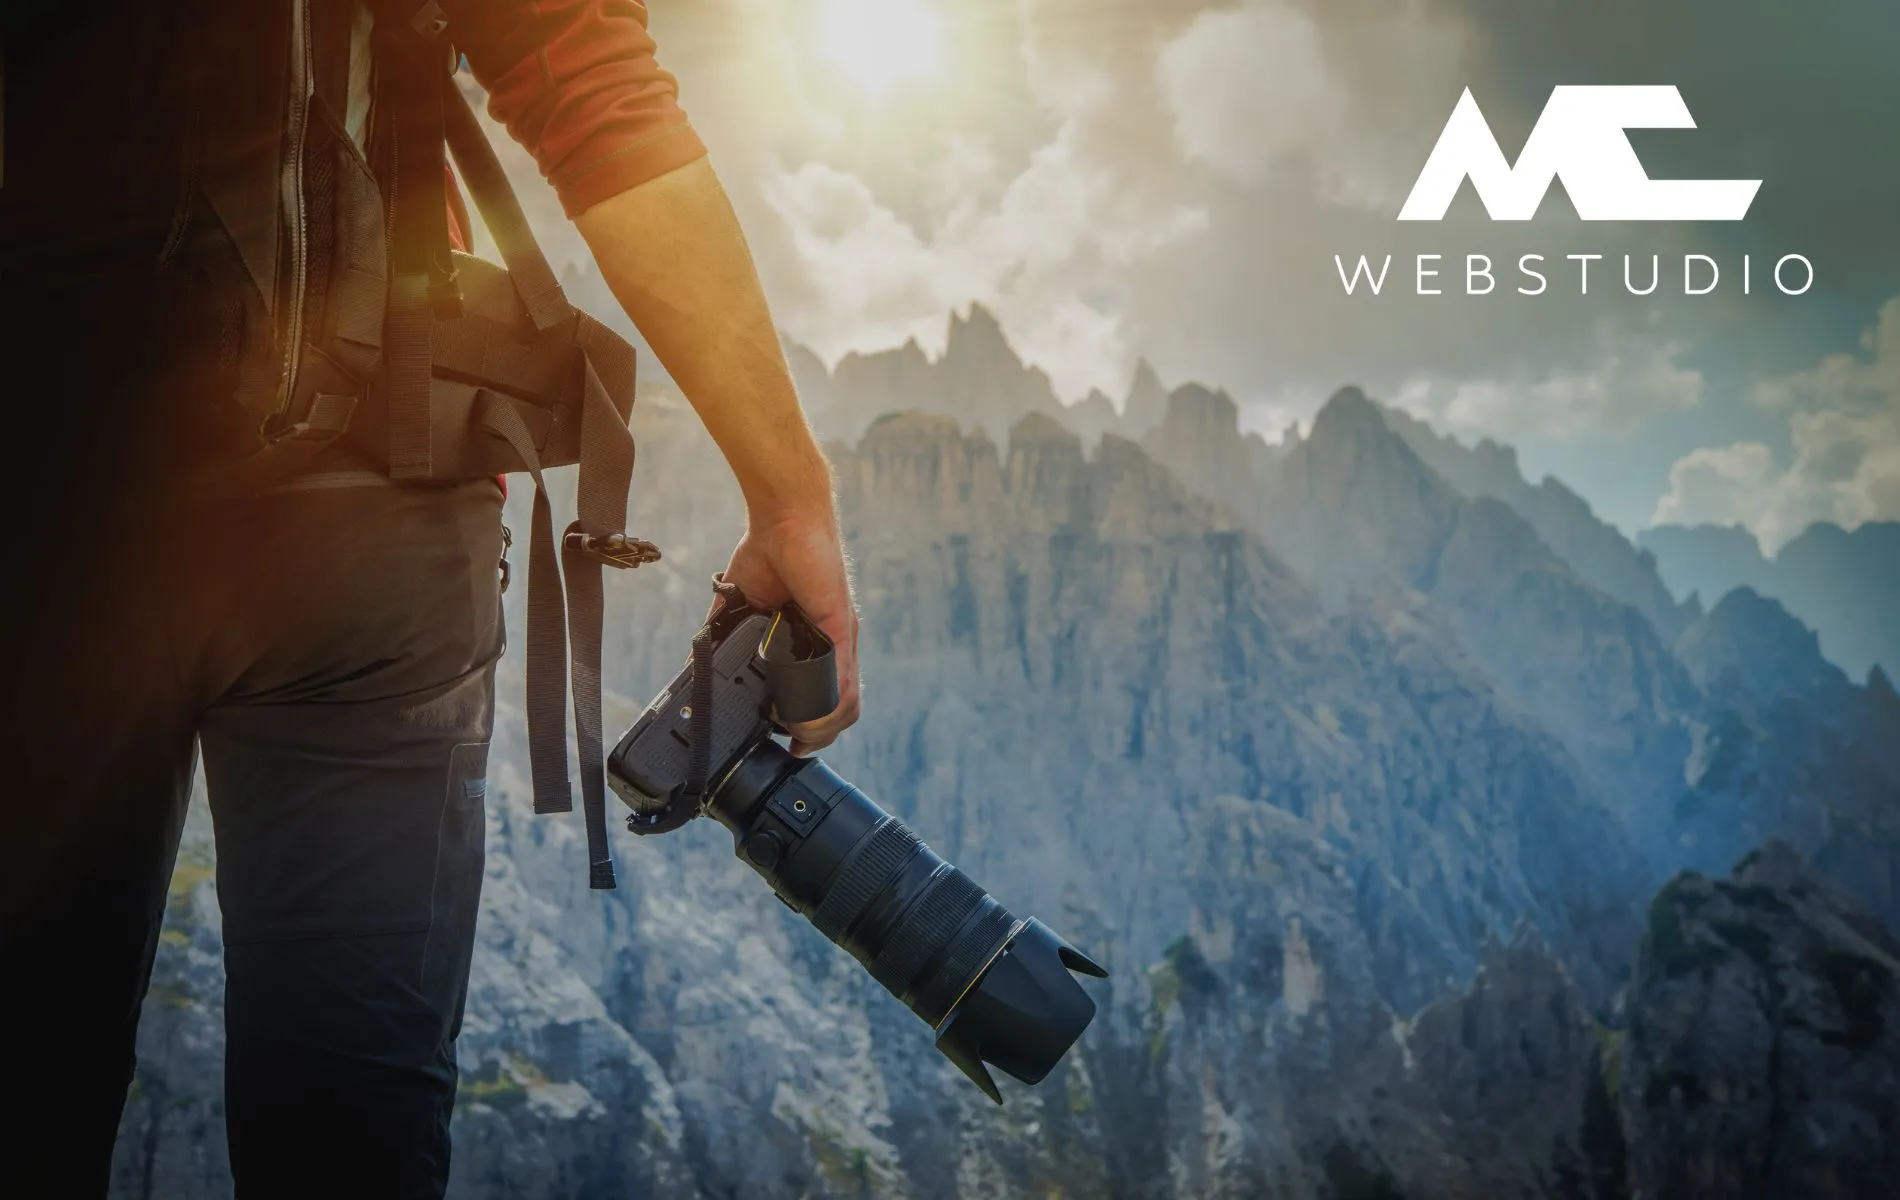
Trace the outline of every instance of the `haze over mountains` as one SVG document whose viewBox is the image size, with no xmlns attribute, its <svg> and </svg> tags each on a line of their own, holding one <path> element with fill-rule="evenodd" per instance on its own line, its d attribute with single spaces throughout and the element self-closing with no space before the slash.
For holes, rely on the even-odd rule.
<svg viewBox="0 0 1900 1200">
<path fill-rule="evenodd" d="M 1868 522 L 1849 532 L 1832 523 L 1815 523 L 1769 558 L 1763 555 L 1756 538 L 1743 527 L 1661 525 L 1641 532 L 1639 542 L 1658 556 L 1664 579 L 1675 592 L 1712 598 L 1742 586 L 1779 600 L 1796 616 L 1818 631 L 1824 653 L 1855 677 L 1862 678 L 1878 663 L 1891 675 L 1900 665 L 1900 555 L 1900 522 Z"/>
<path fill-rule="evenodd" d="M 1678 604 L 1657 565 L 1558 483 L 1526 484 L 1505 448 L 1464 449 L 1344 388 L 1303 435 L 1272 443 L 1239 432 L 1232 398 L 1197 384 L 1169 390 L 1145 370 L 1120 411 L 1105 396 L 1065 409 L 976 309 L 934 363 L 913 348 L 795 367 L 834 460 L 864 608 L 866 719 L 827 757 L 1019 912 L 1040 915 L 1110 966 L 1095 1026 L 1050 1080 L 994 1109 L 933 1053 L 926 1029 L 731 860 L 728 839 L 707 824 L 649 843 L 620 838 L 621 890 L 588 893 L 577 822 L 530 815 L 515 659 L 505 665 L 490 790 L 489 871 L 456 1118 L 456 1194 L 524 1196 L 1294 1197 L 1888 1195 L 1900 1107 L 1900 775 L 1900 700 L 1882 673 L 1861 684 L 1824 658 L 1817 637 L 1772 599 L 1745 590 Z M 119 1151 L 118 1195 L 219 1194 L 217 901 L 201 812 L 194 820 L 141 1034 L 141 1067 Z M 633 528 L 667 548 L 664 562 L 616 582 L 607 678 L 616 728 L 678 667 L 742 513 L 716 452 L 680 403 L 645 399 Z M 1765 1156 L 1771 1187 L 1749 1193 L 1729 1167 Z"/>
</svg>

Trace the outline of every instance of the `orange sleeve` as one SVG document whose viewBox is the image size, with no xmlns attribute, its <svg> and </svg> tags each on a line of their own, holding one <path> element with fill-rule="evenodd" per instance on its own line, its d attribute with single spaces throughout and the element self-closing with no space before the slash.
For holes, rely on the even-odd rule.
<svg viewBox="0 0 1900 1200">
<path fill-rule="evenodd" d="M 570 218 L 609 197 L 702 157 L 706 151 L 678 102 L 676 78 L 658 65 L 645 5 L 634 0 L 465 0 L 447 5 L 451 35 L 489 95 L 489 113 L 534 155 L 545 177 L 554 185 Z"/>
</svg>

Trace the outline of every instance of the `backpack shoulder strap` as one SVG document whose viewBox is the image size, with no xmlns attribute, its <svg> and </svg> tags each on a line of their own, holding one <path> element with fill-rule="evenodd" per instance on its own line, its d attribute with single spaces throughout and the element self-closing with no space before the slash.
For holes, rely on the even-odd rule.
<svg viewBox="0 0 1900 1200">
<path fill-rule="evenodd" d="M 496 242 L 517 296 L 537 329 L 545 333 L 570 328 L 577 355 L 569 387 L 581 416 L 576 519 L 564 532 L 559 549 L 560 578 L 554 576 L 554 550 L 539 457 L 510 403 L 491 403 L 483 424 L 511 444 L 536 479 L 534 530 L 530 551 L 527 677 L 530 756 L 537 812 L 568 811 L 572 804 L 566 773 L 566 725 L 561 713 L 570 685 L 589 858 L 589 883 L 592 888 L 614 888 L 615 875 L 607 840 L 601 669 L 604 622 L 603 567 L 629 568 L 658 558 L 657 548 L 623 533 L 635 451 L 624 408 L 632 400 L 633 351 L 623 340 L 570 304 L 537 241 L 491 143 L 451 74 L 438 70 L 436 114 L 475 207 Z M 436 211 L 444 214 L 438 158 Z M 396 417 L 392 378 L 392 431 Z"/>
<path fill-rule="evenodd" d="M 482 129 L 472 109 L 451 76 L 444 76 L 442 105 L 447 143 L 472 199 L 495 241 L 521 300 L 538 329 L 547 331 L 571 319 L 574 311 L 539 246 L 490 141 Z"/>
</svg>

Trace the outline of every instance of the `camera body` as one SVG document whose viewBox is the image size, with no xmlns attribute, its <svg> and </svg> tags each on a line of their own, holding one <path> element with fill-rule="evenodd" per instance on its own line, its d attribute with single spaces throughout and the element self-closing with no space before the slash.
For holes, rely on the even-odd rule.
<svg viewBox="0 0 1900 1200">
<path fill-rule="evenodd" d="M 707 737 L 705 795 L 715 794 L 717 783 L 775 729 L 775 713 L 787 724 L 822 716 L 837 705 L 836 678 L 830 642 L 795 609 L 760 610 L 743 604 L 723 606 L 703 632 L 711 642 L 709 688 L 698 670 L 708 656 L 700 653 L 652 702 L 610 755 L 609 785 L 634 810 L 627 820 L 630 831 L 642 834 L 669 832 L 698 814 L 701 799 L 689 791 L 696 735 Z M 695 718 L 694 701 L 704 710 Z"/>
<path fill-rule="evenodd" d="M 814 719 L 836 708 L 837 686 L 830 642 L 793 607 L 763 611 L 722 591 L 725 602 L 695 639 L 693 661 L 654 700 L 608 758 L 609 785 L 631 807 L 627 828 L 640 834 L 666 833 L 704 812 L 733 833 L 735 853 L 769 884 L 780 900 L 857 959 L 877 981 L 937 1031 L 937 1047 L 995 1101 L 1001 1100 L 985 1061 L 1026 1083 L 1039 1083 L 1093 1019 L 1094 1005 L 1069 972 L 1104 977 L 1106 972 L 1034 918 L 1019 919 L 959 869 L 942 859 L 905 825 L 816 758 L 795 758 L 771 736 L 785 725 Z"/>
</svg>

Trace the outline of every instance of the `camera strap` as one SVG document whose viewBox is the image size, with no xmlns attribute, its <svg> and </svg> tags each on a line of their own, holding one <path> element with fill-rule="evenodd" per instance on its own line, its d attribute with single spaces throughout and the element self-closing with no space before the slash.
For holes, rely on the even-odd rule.
<svg viewBox="0 0 1900 1200">
<path fill-rule="evenodd" d="M 829 637 L 803 614 L 796 604 L 789 603 L 777 610 L 756 651 L 771 702 L 774 723 L 783 726 L 819 719 L 837 708 L 839 693 L 834 646 Z M 704 800 L 712 765 L 715 668 L 714 654 L 727 629 L 753 609 L 741 589 L 718 574 L 713 579 L 715 599 L 712 613 L 694 636 L 692 644 L 692 689 L 689 699 L 691 714 L 689 729 L 690 755 L 682 799 L 686 813 L 696 813 Z"/>
</svg>

